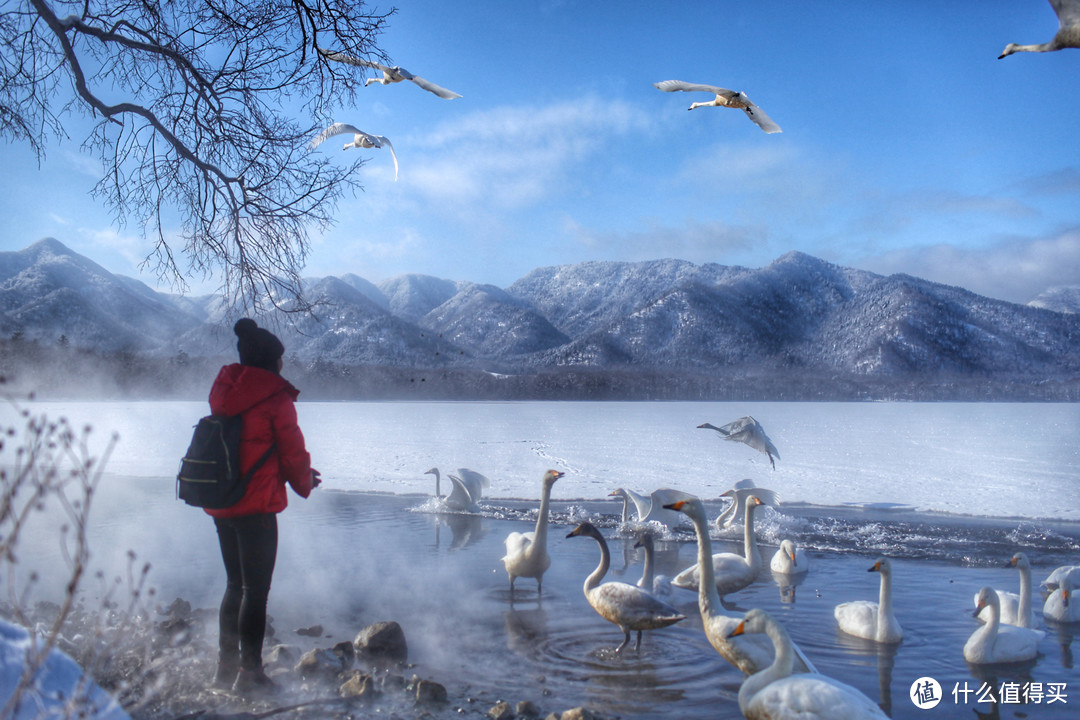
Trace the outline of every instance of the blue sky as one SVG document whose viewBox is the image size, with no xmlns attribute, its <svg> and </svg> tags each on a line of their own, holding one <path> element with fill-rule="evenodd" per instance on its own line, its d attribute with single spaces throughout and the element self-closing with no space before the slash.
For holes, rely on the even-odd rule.
<svg viewBox="0 0 1080 720">
<path fill-rule="evenodd" d="M 335 228 L 314 235 L 305 275 L 355 273 L 374 282 L 411 272 L 506 286 L 536 267 L 592 260 L 644 260 L 669 257 L 760 268 L 791 249 L 878 273 L 904 272 L 1022 303 L 1049 286 L 1080 283 L 1080 50 L 997 57 L 1008 42 L 1047 42 L 1058 28 L 1054 12 L 1046 0 L 880 0 L 876 2 L 747 0 L 684 3 L 568 1 L 541 2 L 402 0 L 380 43 L 395 63 L 464 96 L 447 102 L 408 83 L 370 86 L 334 118 L 391 139 L 402 167 L 397 183 L 386 150 L 340 150 L 347 137 L 325 142 L 320 152 L 364 155 L 363 192 L 342 199 Z M 73 123 L 70 140 L 51 147 L 41 167 L 26 147 L 0 146 L 6 171 L 0 209 L 7 219 L 0 250 L 14 250 L 51 235 L 110 269 L 158 286 L 154 276 L 137 268 L 152 246 L 133 227 L 118 225 L 88 194 L 98 171 L 95 160 L 79 151 L 83 136 Z M 704 94 L 659 92 L 651 84 L 670 78 L 742 90 L 784 129 L 766 135 L 736 109 L 686 109 Z"/>
</svg>

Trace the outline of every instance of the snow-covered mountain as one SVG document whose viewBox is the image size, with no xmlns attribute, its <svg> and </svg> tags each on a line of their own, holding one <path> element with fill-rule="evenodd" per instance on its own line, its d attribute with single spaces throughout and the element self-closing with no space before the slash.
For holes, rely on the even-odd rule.
<svg viewBox="0 0 1080 720">
<path fill-rule="evenodd" d="M 308 297 L 317 305 L 314 315 L 285 319 L 259 318 L 281 335 L 290 356 L 304 362 L 398 367 L 477 369 L 524 373 L 576 369 L 729 375 L 736 374 L 885 378 L 970 377 L 1013 381 L 1068 380 L 1080 377 L 1080 314 L 1000 301 L 906 275 L 883 276 L 839 266 L 793 251 L 760 270 L 664 259 L 650 262 L 593 262 L 536 269 L 506 288 L 409 274 L 375 285 L 354 275 L 307 280 Z M 160 294 L 134 280 L 114 276 L 51 238 L 17 252 L 0 253 L 0 340 L 19 334 L 48 344 L 63 336 L 73 345 L 105 352 L 132 350 L 159 356 L 231 356 L 235 347 L 230 318 L 213 298 L 181 298 Z"/>
<path fill-rule="evenodd" d="M 1070 313 L 1080 313 L 1080 285 L 1070 285 L 1066 286 L 1057 286 L 1049 288 L 1028 303 L 1030 306 Z"/>
</svg>

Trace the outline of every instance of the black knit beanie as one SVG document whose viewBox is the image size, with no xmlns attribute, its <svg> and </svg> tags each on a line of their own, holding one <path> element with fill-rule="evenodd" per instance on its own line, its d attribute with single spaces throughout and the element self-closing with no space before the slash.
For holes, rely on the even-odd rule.
<svg viewBox="0 0 1080 720">
<path fill-rule="evenodd" d="M 238 337 L 237 348 L 239 355 L 240 364 L 264 369 L 274 373 L 278 373 L 278 360 L 284 355 L 284 346 L 274 334 L 263 328 L 258 327 L 255 321 L 249 318 L 242 318 L 234 325 L 234 332 Z"/>
</svg>

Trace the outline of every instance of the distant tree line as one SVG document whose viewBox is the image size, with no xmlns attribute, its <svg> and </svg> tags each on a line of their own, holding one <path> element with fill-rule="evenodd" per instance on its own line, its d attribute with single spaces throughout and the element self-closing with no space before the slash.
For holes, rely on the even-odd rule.
<svg viewBox="0 0 1080 720">
<path fill-rule="evenodd" d="M 1080 402 L 1080 378 L 1049 380 L 1026 377 L 1003 378 L 948 375 L 914 375 L 884 378 L 849 375 L 829 375 L 803 370 L 744 371 L 736 367 L 709 372 L 673 372 L 652 370 L 559 368 L 526 374 L 498 374 L 470 368 L 438 369 L 376 365 L 348 366 L 322 360 L 306 363 L 287 355 L 284 375 L 301 390 L 303 400 L 596 400 L 619 401 L 1017 401 Z M 103 354 L 74 347 L 69 343 L 47 344 L 17 336 L 0 341 L 0 372 L 9 391 L 33 392 L 40 398 L 203 399 L 220 367 L 236 359 L 192 357 L 182 352 L 166 359 L 129 352 Z"/>
</svg>

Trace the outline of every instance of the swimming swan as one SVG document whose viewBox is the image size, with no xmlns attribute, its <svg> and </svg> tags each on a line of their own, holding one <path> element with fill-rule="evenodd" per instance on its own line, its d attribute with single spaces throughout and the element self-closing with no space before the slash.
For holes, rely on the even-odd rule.
<svg viewBox="0 0 1080 720">
<path fill-rule="evenodd" d="M 731 488 L 720 495 L 720 497 L 729 497 L 731 501 L 725 510 L 715 519 L 716 530 L 721 531 L 744 520 L 746 500 L 751 494 L 756 495 L 764 504 L 774 507 L 779 506 L 779 496 L 774 491 L 764 488 L 758 488 L 752 479 L 744 479 L 739 481 Z"/>
<path fill-rule="evenodd" d="M 629 503 L 633 502 L 636 509 L 636 521 L 641 522 L 658 522 L 668 527 L 677 527 L 681 522 L 682 516 L 678 513 L 664 509 L 664 505 L 674 502 L 686 495 L 682 492 L 668 488 L 663 488 L 653 491 L 648 497 L 624 488 L 618 488 L 609 493 L 609 497 L 620 497 L 623 502 L 621 521 L 625 523 L 631 520 L 629 516 Z"/>
<path fill-rule="evenodd" d="M 461 95 L 441 87 L 398 66 L 389 67 L 378 63 L 336 52 L 319 49 L 320 53 L 328 59 L 357 66 L 379 70 L 382 74 L 382 78 L 368 78 L 365 83 L 365 87 L 373 83 L 377 83 L 385 85 L 409 80 L 418 86 L 444 99 L 453 99 L 462 97 Z"/>
<path fill-rule="evenodd" d="M 1080 603 L 1075 600 L 1073 589 L 1072 576 L 1066 575 L 1062 580 L 1059 587 L 1051 593 L 1044 603 L 1043 614 L 1047 619 L 1062 623 L 1071 623 L 1080 622 Z"/>
<path fill-rule="evenodd" d="M 742 442 L 752 448 L 768 456 L 773 469 L 775 469 L 775 459 L 780 459 L 777 449 L 758 421 L 750 416 L 745 416 L 721 427 L 717 427 L 707 422 L 699 425 L 697 429 L 710 429 L 719 433 L 725 440 L 738 442 Z"/>
<path fill-rule="evenodd" d="M 478 503 L 483 494 L 483 490 L 490 486 L 490 481 L 480 473 L 463 468 L 456 470 L 462 477 L 447 475 L 452 484 L 452 492 L 446 497 L 442 499 L 440 487 L 441 476 L 437 467 L 424 472 L 427 474 L 434 474 L 436 478 L 436 497 L 440 498 L 445 506 L 450 509 L 471 512 L 480 512 L 480 507 Z"/>
<path fill-rule="evenodd" d="M 728 552 L 718 553 L 711 556 L 711 566 L 720 598 L 749 586 L 759 575 L 763 565 L 754 531 L 754 510 L 763 503 L 755 496 L 751 495 L 747 501 L 746 518 L 744 525 L 744 555 Z M 700 573 L 698 564 L 694 564 L 676 575 L 672 582 L 673 586 L 689 590 L 698 590 Z"/>
<path fill-rule="evenodd" d="M 1051 591 L 1058 589 L 1063 578 L 1067 575 L 1071 576 L 1074 585 L 1080 585 L 1080 565 L 1064 565 L 1055 569 L 1041 584 L 1046 590 Z"/>
<path fill-rule="evenodd" d="M 699 611 L 706 636 L 713 648 L 726 660 L 747 674 L 753 674 L 769 666 L 774 660 L 773 644 L 768 637 L 758 633 L 729 637 L 739 622 L 739 618 L 723 614 L 720 595 L 716 588 L 713 568 L 710 539 L 704 507 L 699 498 L 691 497 L 668 506 L 687 515 L 693 523 L 697 540 L 698 566 L 702 579 L 698 591 Z M 795 645 L 797 657 L 795 662 L 797 672 L 816 672 L 816 668 Z"/>
<path fill-rule="evenodd" d="M 745 679 L 738 693 L 739 707 L 745 717 L 751 720 L 887 720 L 887 716 L 880 707 L 858 689 L 821 674 L 792 674 L 795 658 L 792 641 L 783 626 L 761 609 L 751 609 L 731 633 L 732 637 L 743 637 L 745 633 L 764 633 L 774 646 L 775 660 L 771 665 Z"/>
<path fill-rule="evenodd" d="M 1047 43 L 1028 45 L 1020 45 L 1013 43 L 1008 43 L 998 59 L 1000 59 L 1017 52 L 1047 52 L 1060 50 L 1066 48 L 1080 48 L 1080 0 L 1049 0 L 1058 18 L 1059 27 L 1054 37 Z"/>
<path fill-rule="evenodd" d="M 591 537 L 600 545 L 601 557 L 599 565 L 586 579 L 583 587 L 585 596 L 590 604 L 601 617 L 617 625 L 624 633 L 624 641 L 615 651 L 620 652 L 629 644 L 631 631 L 637 631 L 637 642 L 634 650 L 639 650 L 643 631 L 666 627 L 687 618 L 673 607 L 638 587 L 622 582 L 599 583 L 610 568 L 610 553 L 606 542 L 601 533 L 590 523 L 584 521 L 568 534 L 566 538 L 582 536 Z"/>
<path fill-rule="evenodd" d="M 395 168 L 395 182 L 398 178 L 398 161 L 393 146 L 385 136 L 369 134 L 349 124 L 343 123 L 334 123 L 324 130 L 310 142 L 309 146 L 312 150 L 317 147 L 323 142 L 331 137 L 342 134 L 353 134 L 353 141 L 345 144 L 343 149 L 356 148 L 368 149 L 373 148 L 380 148 L 384 145 L 389 149 L 392 156 Z"/>
<path fill-rule="evenodd" d="M 979 592 L 974 616 L 978 616 L 984 607 L 990 609 L 990 616 L 986 623 L 972 634 L 966 642 L 963 649 L 963 656 L 966 661 L 973 664 L 991 664 L 1020 662 L 1035 658 L 1038 652 L 1038 643 L 1045 636 L 1044 632 L 1016 626 L 1000 624 L 1000 608 L 997 594 L 991 587 L 983 587 Z"/>
<path fill-rule="evenodd" d="M 892 576 L 891 565 L 886 558 L 879 558 L 867 572 L 880 572 L 879 602 L 857 601 L 842 603 L 834 607 L 834 616 L 841 630 L 851 635 L 883 643 L 899 643 L 903 638 L 903 631 L 893 612 L 892 593 Z"/>
<path fill-rule="evenodd" d="M 542 478 L 542 493 L 535 531 L 522 533 L 512 532 L 505 539 L 506 554 L 502 559 L 510 581 L 510 589 L 513 594 L 516 577 L 528 577 L 537 579 L 538 594 L 542 592 L 542 581 L 543 575 L 552 562 L 546 548 L 550 497 L 552 487 L 557 480 L 564 476 L 563 472 L 549 469 Z"/>
<path fill-rule="evenodd" d="M 1005 567 L 1016 567 L 1020 572 L 1020 594 L 995 589 L 999 599 L 1000 617 L 1000 623 L 1034 629 L 1035 625 L 1032 604 L 1031 567 L 1028 559 L 1024 553 L 1018 552 L 1013 555 Z M 977 616 L 981 622 L 987 622 L 990 614 L 989 608 L 984 608 Z M 974 596 L 974 602 L 978 604 L 978 592 Z"/>
<path fill-rule="evenodd" d="M 653 532 L 646 530 L 641 535 L 639 540 L 634 547 L 643 547 L 644 555 L 644 560 L 642 576 L 637 582 L 637 586 L 659 598 L 668 597 L 672 594 L 671 579 L 665 575 L 655 575 L 655 550 Z"/>
<path fill-rule="evenodd" d="M 766 133 L 778 133 L 782 132 L 780 127 L 773 121 L 743 93 L 711 85 L 690 83 L 677 80 L 669 80 L 654 83 L 654 87 L 664 92 L 685 91 L 699 91 L 712 93 L 716 96 L 712 101 L 692 103 L 687 110 L 691 110 L 701 107 L 728 107 L 744 110 L 748 117 Z"/>
<path fill-rule="evenodd" d="M 770 568 L 775 573 L 790 575 L 797 575 L 806 573 L 809 569 L 809 559 L 804 550 L 796 547 L 793 541 L 789 539 L 785 539 L 781 542 L 780 547 L 771 559 Z"/>
</svg>

